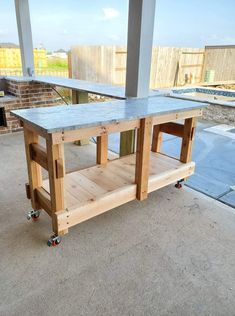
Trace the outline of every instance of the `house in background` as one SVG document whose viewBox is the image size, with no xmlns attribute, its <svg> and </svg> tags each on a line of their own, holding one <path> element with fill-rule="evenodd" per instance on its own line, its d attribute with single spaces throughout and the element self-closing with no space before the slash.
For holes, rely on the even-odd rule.
<svg viewBox="0 0 235 316">
<path fill-rule="evenodd" d="M 0 43 L 0 69 L 12 69 L 21 68 L 21 57 L 20 50 L 19 46 L 13 43 Z M 35 68 L 46 68 L 47 66 L 47 51 L 43 48 L 38 48 L 40 49 L 35 48 L 34 51 L 34 60 Z"/>
<path fill-rule="evenodd" d="M 50 58 L 54 58 L 67 59 L 68 57 L 67 52 L 65 50 L 61 49 L 60 49 L 56 51 L 55 51 L 50 54 L 48 54 L 49 59 Z"/>
</svg>

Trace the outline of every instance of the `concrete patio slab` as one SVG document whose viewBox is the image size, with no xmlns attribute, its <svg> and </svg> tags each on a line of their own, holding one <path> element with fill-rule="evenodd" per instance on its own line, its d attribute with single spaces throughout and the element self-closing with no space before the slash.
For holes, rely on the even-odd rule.
<svg viewBox="0 0 235 316">
<path fill-rule="evenodd" d="M 178 190 L 172 185 L 151 194 L 149 198 L 143 202 L 135 201 L 124 205 L 72 228 L 59 246 L 55 248 L 46 247 L 46 241 L 49 236 L 51 229 L 47 215 L 43 213 L 39 222 L 27 222 L 25 212 L 31 208 L 29 202 L 25 197 L 24 187 L 27 177 L 22 133 L 0 137 L 0 223 L 0 281 L 0 315 L 7 315 L 103 315 L 186 315 L 233 315 L 235 308 L 235 253 L 234 249 L 235 239 L 235 213 L 233 209 L 223 204 L 184 186 L 183 190 Z M 66 161 L 68 168 L 93 164 L 95 160 L 95 145 L 80 147 L 68 143 Z"/>
<path fill-rule="evenodd" d="M 225 203 L 230 206 L 235 207 L 235 191 L 232 191 L 222 196 L 219 200 Z"/>
<path fill-rule="evenodd" d="M 198 191 L 208 195 L 213 198 L 217 199 L 226 194 L 230 191 L 230 186 L 223 183 L 210 178 L 205 175 L 205 176 L 202 175 L 196 172 L 195 174 L 188 179 L 185 183 L 188 186 Z"/>
</svg>

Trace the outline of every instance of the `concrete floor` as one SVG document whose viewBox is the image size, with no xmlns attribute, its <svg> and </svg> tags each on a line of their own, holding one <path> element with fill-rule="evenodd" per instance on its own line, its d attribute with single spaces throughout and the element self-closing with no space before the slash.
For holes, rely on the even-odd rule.
<svg viewBox="0 0 235 316">
<path fill-rule="evenodd" d="M 39 222 L 27 222 L 25 212 L 31 208 L 29 202 L 25 197 L 24 187 L 27 177 L 22 134 L 0 136 L 0 241 L 0 315 L 119 315 L 235 315 L 235 216 L 234 209 L 188 188 L 178 190 L 172 185 L 151 194 L 144 202 L 134 201 L 72 228 L 59 247 L 49 248 L 46 243 L 51 231 L 50 221 L 46 214 L 42 214 Z M 67 148 L 67 164 L 72 168 L 76 157 L 78 165 L 83 165 L 84 160 L 88 166 L 94 162 L 94 146 L 79 147 L 69 144 Z"/>
</svg>

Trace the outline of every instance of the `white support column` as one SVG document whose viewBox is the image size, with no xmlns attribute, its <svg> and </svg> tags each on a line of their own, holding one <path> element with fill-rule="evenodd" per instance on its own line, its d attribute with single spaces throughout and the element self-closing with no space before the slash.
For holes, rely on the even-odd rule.
<svg viewBox="0 0 235 316">
<path fill-rule="evenodd" d="M 128 36 L 127 55 L 126 90 L 125 92 L 127 97 L 148 97 L 149 90 L 151 63 L 153 38 L 155 7 L 156 0 L 129 0 Z M 124 132 L 121 133 L 120 146 L 120 155 L 123 156 L 133 153 L 135 149 L 135 130 Z"/>
<path fill-rule="evenodd" d="M 21 53 L 22 69 L 24 77 L 25 76 L 30 76 L 34 75 L 34 62 L 33 49 L 32 34 L 31 29 L 30 16 L 28 0 L 15 0 L 15 6 L 17 23 L 19 40 Z"/>
<path fill-rule="evenodd" d="M 126 85 L 126 97 L 147 97 L 149 90 L 150 74 L 152 50 L 153 38 L 154 23 L 155 11 L 155 6 L 156 0 L 129 0 L 129 8 L 128 31 L 127 60 Z"/>
</svg>

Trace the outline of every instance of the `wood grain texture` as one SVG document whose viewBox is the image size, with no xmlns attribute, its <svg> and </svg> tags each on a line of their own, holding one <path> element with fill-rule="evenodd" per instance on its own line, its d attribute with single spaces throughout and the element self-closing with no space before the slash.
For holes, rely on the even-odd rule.
<svg viewBox="0 0 235 316">
<path fill-rule="evenodd" d="M 47 145 L 48 170 L 49 178 L 50 190 L 51 204 L 52 220 L 52 224 L 54 233 L 63 235 L 63 232 L 59 231 L 58 228 L 57 222 L 54 213 L 65 209 L 64 192 L 64 178 L 62 177 L 56 177 L 58 176 L 57 165 L 56 161 L 59 160 L 62 165 L 64 170 L 64 151 L 63 144 L 53 145 L 51 140 L 47 139 L 46 143 Z"/>
<path fill-rule="evenodd" d="M 181 148 L 180 161 L 186 163 L 192 160 L 192 147 L 195 133 L 196 123 L 196 118 L 185 119 L 184 129 L 184 133 L 183 135 Z"/>
<path fill-rule="evenodd" d="M 102 83 L 110 83 L 122 86 L 125 86 L 126 72 L 127 46 L 76 46 L 71 49 L 71 70 L 73 78 L 84 80 L 94 81 Z M 151 88 L 160 88 L 171 87 L 174 85 L 177 68 L 177 64 L 179 63 L 183 65 L 192 64 L 203 64 L 203 58 L 204 48 L 189 48 L 167 47 L 153 47 L 152 54 L 150 85 Z M 185 74 L 192 74 L 195 83 L 200 82 L 201 78 L 201 72 L 202 66 L 198 67 L 190 68 L 186 67 L 180 68 L 180 72 L 178 80 L 179 84 L 185 84 Z"/>
<path fill-rule="evenodd" d="M 101 136 L 98 136 L 97 138 L 97 142 L 96 146 L 97 152 L 96 157 L 97 155 L 97 164 L 101 164 L 103 165 L 107 163 L 108 157 L 108 136 L 109 135 L 105 134 Z"/>
<path fill-rule="evenodd" d="M 67 206 L 67 211 L 60 211 L 56 212 L 56 216 L 58 223 L 59 230 L 63 230 L 103 213 L 113 208 L 123 204 L 136 198 L 137 186 L 135 183 L 135 170 L 136 154 L 133 154 L 108 162 L 106 166 L 95 166 L 71 173 L 66 175 L 65 180 L 65 195 Z M 192 161 L 186 164 L 182 163 L 178 160 L 169 157 L 165 155 L 151 152 L 150 157 L 150 161 L 148 181 L 148 192 L 151 192 L 164 186 L 173 183 L 182 178 L 191 175 L 194 171 L 195 164 Z M 48 188 L 48 180 L 44 180 L 43 186 Z"/>
<path fill-rule="evenodd" d="M 160 129 L 160 126 L 162 125 L 155 125 L 153 128 L 152 144 L 151 149 L 154 152 L 160 152 L 161 150 L 162 143 L 163 137 L 162 133 Z"/>
<path fill-rule="evenodd" d="M 160 131 L 165 133 L 179 137 L 183 137 L 184 129 L 184 125 L 178 123 L 170 122 L 169 123 L 165 123 L 160 125 Z"/>
<path fill-rule="evenodd" d="M 136 131 L 134 130 L 129 130 L 127 131 L 121 132 L 120 139 L 120 155 L 121 157 L 127 155 L 134 153 L 135 149 L 135 139 Z"/>
<path fill-rule="evenodd" d="M 36 189 L 36 197 L 37 201 L 42 209 L 44 209 L 50 216 L 52 215 L 51 208 L 51 201 L 49 193 L 43 188 L 41 187 Z"/>
<path fill-rule="evenodd" d="M 28 176 L 29 181 L 30 191 L 31 202 L 33 209 L 40 209 L 40 205 L 37 202 L 35 194 L 35 189 L 42 186 L 42 175 L 41 166 L 31 158 L 31 144 L 37 144 L 39 138 L 37 134 L 31 130 L 30 130 L 25 127 L 24 128 L 24 133 L 25 149 L 27 162 Z"/>
<path fill-rule="evenodd" d="M 137 185 L 137 199 L 142 200 L 146 198 L 147 198 L 148 192 L 148 182 L 149 170 L 150 148 L 151 144 L 152 122 L 152 118 L 150 117 L 151 118 L 142 119 L 140 123 L 140 128 L 138 129 L 136 157 L 136 163 L 135 182 Z"/>
<path fill-rule="evenodd" d="M 31 159 L 35 161 L 46 170 L 48 170 L 47 153 L 45 148 L 39 144 L 35 143 L 34 143 L 30 145 L 31 157 Z"/>
</svg>

